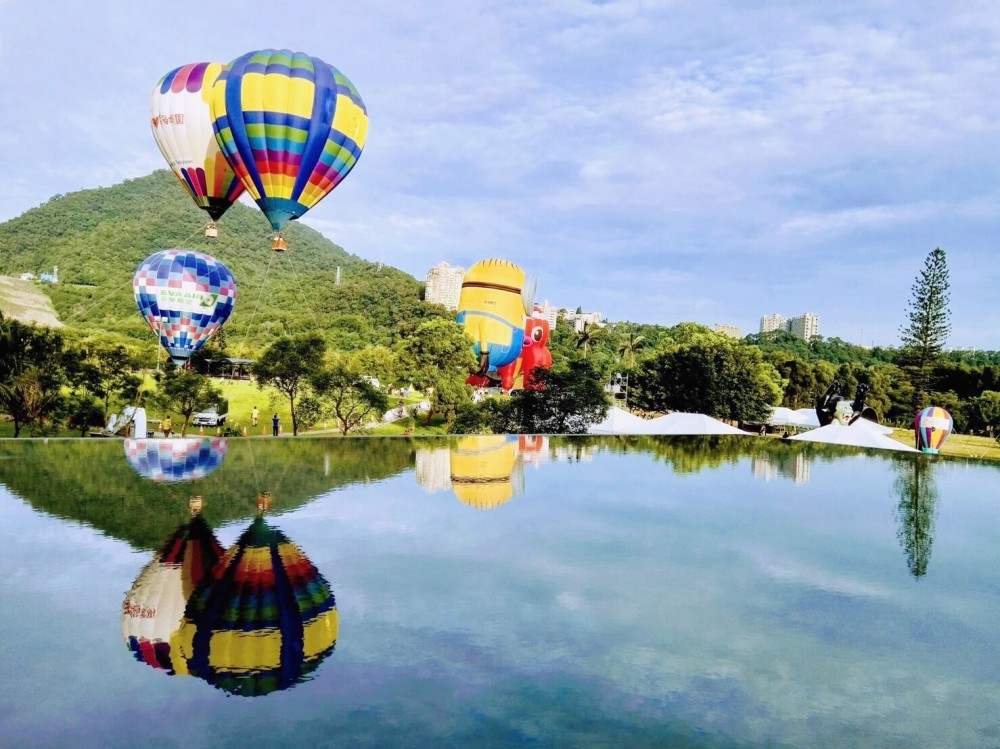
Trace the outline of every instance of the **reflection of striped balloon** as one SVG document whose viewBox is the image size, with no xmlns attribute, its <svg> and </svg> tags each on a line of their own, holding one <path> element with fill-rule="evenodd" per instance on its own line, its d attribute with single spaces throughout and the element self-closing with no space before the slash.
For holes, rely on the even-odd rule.
<svg viewBox="0 0 1000 749">
<path fill-rule="evenodd" d="M 151 100 L 151 124 L 154 138 L 169 166 L 199 207 L 207 212 L 216 221 L 237 199 L 244 189 L 220 150 L 213 131 L 209 103 L 211 89 L 223 67 L 222 63 L 208 63 L 202 62 L 182 66 L 167 73 L 153 89 Z"/>
<path fill-rule="evenodd" d="M 915 417 L 914 426 L 919 448 L 926 453 L 936 454 L 952 431 L 953 425 L 952 415 L 943 408 L 932 406 L 919 412 Z"/>
<path fill-rule="evenodd" d="M 142 476 L 153 481 L 169 483 L 195 480 L 203 477 L 217 469 L 226 455 L 228 440 L 220 438 L 192 438 L 190 439 L 129 439 L 124 441 L 125 454 L 131 466 Z"/>
<path fill-rule="evenodd" d="M 237 295 L 234 277 L 228 267 L 213 257 L 196 251 L 176 248 L 157 252 L 145 259 L 136 270 L 133 281 L 133 292 L 139 310 L 175 363 L 181 365 L 202 347 L 231 314 Z"/>
<path fill-rule="evenodd" d="M 240 56 L 227 65 L 213 91 L 211 110 L 217 141 L 245 187 L 278 232 L 290 219 L 298 218 L 334 189 L 354 167 L 366 142 L 368 118 L 365 106 L 353 84 L 338 70 L 318 58 L 287 50 L 260 50 Z"/>
<path fill-rule="evenodd" d="M 338 631 L 336 603 L 331 587 L 296 545 L 258 516 L 189 599 L 184 623 L 174 639 L 186 657 L 189 672 L 230 693 L 255 697 L 291 687 L 315 670 L 334 648 Z"/>
<path fill-rule="evenodd" d="M 137 660 L 172 673 L 187 673 L 183 658 L 174 658 L 171 649 L 171 638 L 182 622 L 188 597 L 224 553 L 211 529 L 200 515 L 196 515 L 189 523 L 179 528 L 167 541 L 159 553 L 141 572 L 124 600 L 121 621 L 121 635 Z"/>
</svg>

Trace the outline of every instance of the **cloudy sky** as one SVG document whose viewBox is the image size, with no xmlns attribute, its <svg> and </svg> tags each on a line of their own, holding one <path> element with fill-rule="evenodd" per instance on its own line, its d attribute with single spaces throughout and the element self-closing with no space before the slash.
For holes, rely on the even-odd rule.
<svg viewBox="0 0 1000 749">
<path fill-rule="evenodd" d="M 914 278 L 935 246 L 947 250 L 951 276 L 952 346 L 1000 349 L 1000 317 L 993 293 L 1000 277 L 995 254 L 1000 233 L 1000 98 L 1000 12 L 993 3 L 877 0 L 834 3 L 638 0 L 440 0 L 434 3 L 287 4 L 246 0 L 236 5 L 179 0 L 157 5 L 108 0 L 80 4 L 0 0 L 0 94 L 1 222 L 58 194 L 112 184 L 165 166 L 148 127 L 150 90 L 163 73 L 186 62 L 225 61 L 254 48 L 287 47 L 320 57 L 341 69 L 361 91 L 370 115 L 369 140 L 356 170 L 304 220 L 352 253 L 401 268 L 420 279 L 439 261 L 466 266 L 488 256 L 512 259 L 538 278 L 538 295 L 560 306 L 599 311 L 613 321 L 730 323 L 754 333 L 763 314 L 819 314 L 822 334 L 864 344 L 896 344 Z"/>
</svg>

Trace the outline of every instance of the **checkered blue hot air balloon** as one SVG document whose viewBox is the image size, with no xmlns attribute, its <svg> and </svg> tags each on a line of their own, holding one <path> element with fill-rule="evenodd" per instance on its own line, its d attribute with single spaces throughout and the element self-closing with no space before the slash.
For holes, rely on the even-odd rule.
<svg viewBox="0 0 1000 749">
<path fill-rule="evenodd" d="M 236 285 L 231 271 L 222 263 L 213 257 L 196 251 L 175 248 L 157 252 L 147 258 L 139 265 L 133 280 L 133 290 L 138 308 L 176 365 L 183 366 L 194 352 L 198 351 L 229 317 L 236 301 Z"/>
<path fill-rule="evenodd" d="M 932 406 L 922 410 L 916 415 L 914 423 L 917 446 L 922 452 L 936 455 L 953 429 L 953 419 L 949 412 L 940 407 Z"/>
<path fill-rule="evenodd" d="M 131 466 L 142 476 L 153 481 L 167 483 L 190 481 L 203 478 L 217 469 L 226 455 L 228 441 L 222 438 L 157 439 L 125 439 L 124 448 L 126 457 Z"/>
<path fill-rule="evenodd" d="M 223 68 L 223 63 L 200 62 L 181 66 L 164 75 L 153 89 L 151 97 L 151 128 L 155 141 L 171 169 L 198 206 L 209 214 L 211 221 L 204 233 L 210 237 L 217 236 L 216 222 L 243 192 L 244 188 L 220 149 L 214 134 L 209 102 L 212 88 Z"/>
<path fill-rule="evenodd" d="M 246 53 L 227 64 L 212 91 L 211 108 L 213 126 L 219 146 L 246 189 L 265 214 L 277 234 L 271 247 L 281 251 L 288 246 L 279 233 L 288 221 L 300 217 L 334 189 L 355 166 L 365 144 L 368 126 L 367 110 L 355 86 L 338 70 L 321 59 L 298 52 L 268 49 Z"/>
</svg>

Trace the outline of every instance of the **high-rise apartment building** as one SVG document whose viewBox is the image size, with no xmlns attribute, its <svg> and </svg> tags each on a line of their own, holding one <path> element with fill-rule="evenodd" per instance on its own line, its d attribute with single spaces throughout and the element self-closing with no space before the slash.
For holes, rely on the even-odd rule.
<svg viewBox="0 0 1000 749">
<path fill-rule="evenodd" d="M 764 315 L 760 320 L 760 333 L 767 333 L 780 330 L 787 330 L 787 319 L 780 314 Z"/>
<path fill-rule="evenodd" d="M 442 262 L 430 269 L 427 274 L 426 281 L 425 300 L 428 302 L 442 304 L 448 309 L 455 311 L 458 307 L 462 283 L 466 270 L 460 266 L 452 267 L 446 262 Z"/>
<path fill-rule="evenodd" d="M 808 341 L 813 337 L 819 335 L 819 319 L 817 315 L 810 313 L 803 314 L 788 321 L 788 330 L 795 336 L 801 339 Z"/>
</svg>

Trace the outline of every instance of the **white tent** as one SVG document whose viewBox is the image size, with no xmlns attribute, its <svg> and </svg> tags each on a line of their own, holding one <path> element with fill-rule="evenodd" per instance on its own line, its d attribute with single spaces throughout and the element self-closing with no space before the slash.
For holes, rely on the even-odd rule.
<svg viewBox="0 0 1000 749">
<path fill-rule="evenodd" d="M 837 422 L 788 438 L 791 440 L 806 441 L 850 446 L 911 452 L 918 452 L 915 448 L 908 446 L 893 439 L 880 431 L 884 427 L 864 419 L 860 419 L 848 427 Z"/>
<path fill-rule="evenodd" d="M 588 429 L 588 434 L 651 434 L 649 426 L 652 422 L 643 419 L 613 405 L 608 411 L 606 418 L 600 423 L 591 425 Z"/>
<path fill-rule="evenodd" d="M 694 413 L 675 412 L 648 421 L 649 429 L 647 433 L 663 435 L 697 435 L 720 434 L 745 435 L 749 434 L 715 418 L 702 414 Z"/>
<path fill-rule="evenodd" d="M 805 415 L 786 407 L 773 407 L 771 415 L 768 418 L 766 423 L 771 426 L 790 426 L 799 427 L 816 426 L 818 423 L 813 413 L 815 424 L 811 422 Z"/>
<path fill-rule="evenodd" d="M 819 427 L 820 423 L 815 408 L 801 408 L 799 409 L 795 409 L 795 413 L 804 420 L 799 426 L 808 427 Z"/>
</svg>

